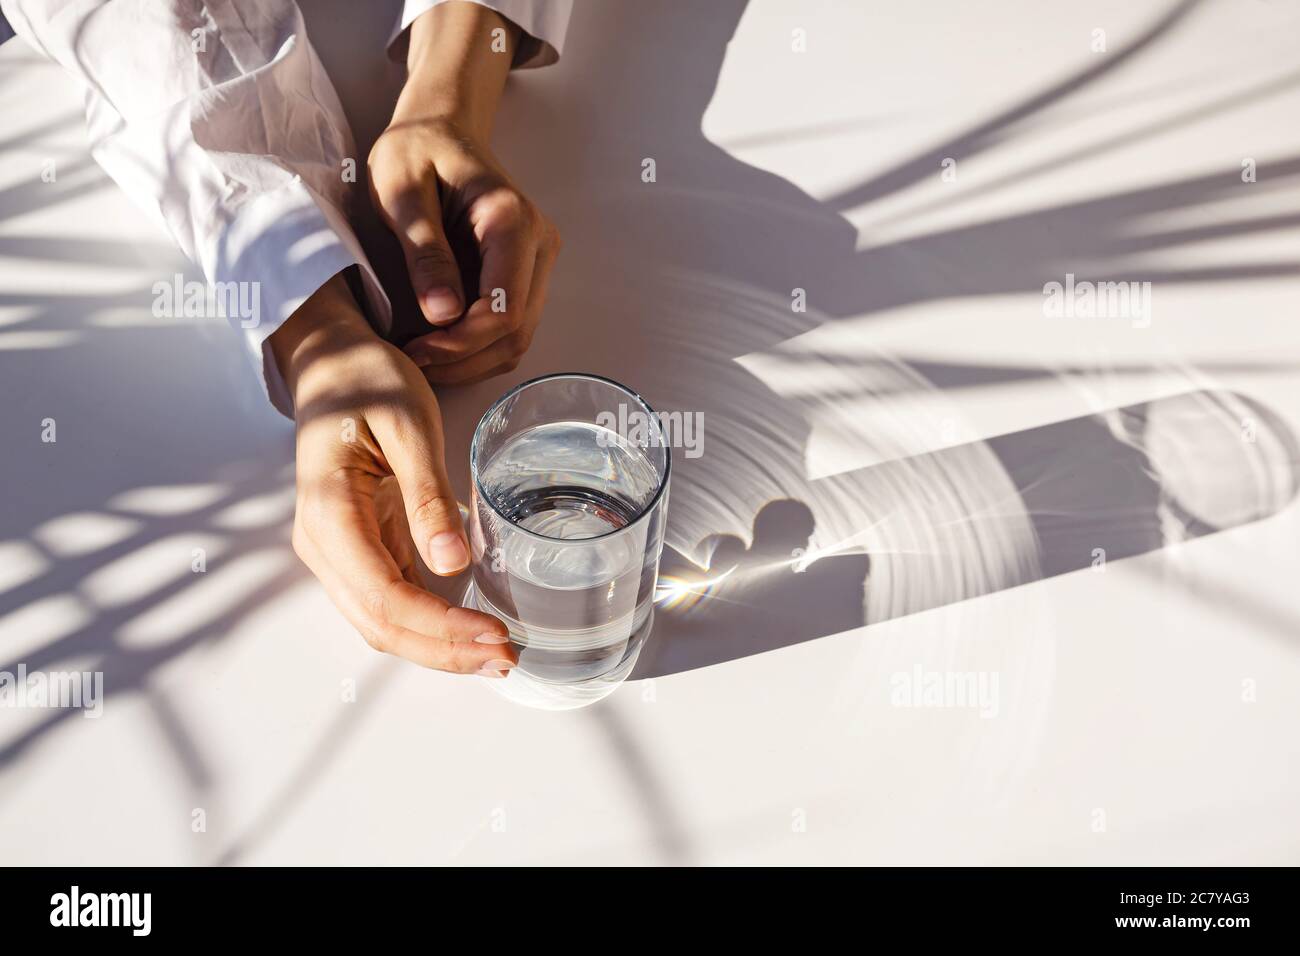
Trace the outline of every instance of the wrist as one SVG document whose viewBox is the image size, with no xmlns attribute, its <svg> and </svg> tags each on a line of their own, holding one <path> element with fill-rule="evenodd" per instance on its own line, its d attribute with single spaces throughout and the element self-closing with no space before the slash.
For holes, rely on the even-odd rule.
<svg viewBox="0 0 1300 956">
<path fill-rule="evenodd" d="M 465 103 L 443 94 L 428 96 L 421 93 L 400 99 L 387 130 L 412 129 L 418 128 L 422 135 L 432 135 L 436 140 L 486 148 L 491 138 L 492 118 L 467 107 Z"/>
<path fill-rule="evenodd" d="M 407 60 L 408 76 L 393 116 L 393 123 L 444 123 L 485 142 L 490 136 L 492 121 L 515 54 L 519 33 L 518 28 L 491 9 L 476 3 L 453 2 L 440 4 L 416 19 L 411 25 Z"/>
<path fill-rule="evenodd" d="M 362 313 L 341 273 L 332 278 L 307 300 L 269 339 L 272 355 L 290 393 L 297 404 L 308 369 L 321 364 L 329 357 L 340 354 L 377 337 Z"/>
</svg>

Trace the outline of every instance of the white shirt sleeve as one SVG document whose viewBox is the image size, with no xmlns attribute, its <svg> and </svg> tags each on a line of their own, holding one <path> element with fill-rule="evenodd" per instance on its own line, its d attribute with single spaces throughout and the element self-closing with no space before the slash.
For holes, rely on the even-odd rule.
<svg viewBox="0 0 1300 956">
<path fill-rule="evenodd" d="M 92 156 L 135 202 L 154 214 L 217 291 L 238 290 L 245 308 L 227 318 L 240 330 L 263 376 L 272 403 L 291 416 L 291 400 L 265 342 L 311 294 L 342 269 L 359 265 L 371 316 L 383 334 L 391 324 L 391 308 L 343 211 L 350 202 L 364 201 L 365 157 L 358 157 L 345 116 L 332 85 L 307 38 L 301 14 L 294 0 L 148 0 L 142 3 L 101 0 L 0 0 L 0 8 L 17 34 L 83 80 Z"/>
<path fill-rule="evenodd" d="M 572 0 L 472 0 L 495 11 L 519 27 L 524 34 L 519 43 L 514 64 L 515 68 L 539 67 L 555 63 L 561 54 L 572 9 Z M 390 53 L 397 58 L 404 57 L 407 40 L 407 29 L 416 18 L 447 0 L 405 0 L 401 18 L 390 39 Z"/>
</svg>

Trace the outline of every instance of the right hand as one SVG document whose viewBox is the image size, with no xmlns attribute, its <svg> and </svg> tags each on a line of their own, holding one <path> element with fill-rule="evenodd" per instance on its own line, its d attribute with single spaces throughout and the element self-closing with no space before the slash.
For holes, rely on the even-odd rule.
<svg viewBox="0 0 1300 956">
<path fill-rule="evenodd" d="M 463 572 L 470 558 L 458 505 L 443 463 L 442 429 L 437 400 L 412 360 L 371 331 L 341 276 L 335 276 L 270 337 L 275 359 L 295 399 L 297 500 L 293 537 L 294 550 L 323 584 L 332 601 L 372 647 L 437 670 L 501 678 L 518 663 L 502 622 L 484 613 L 452 605 L 421 587 L 416 554 L 434 574 L 449 576 Z"/>
</svg>

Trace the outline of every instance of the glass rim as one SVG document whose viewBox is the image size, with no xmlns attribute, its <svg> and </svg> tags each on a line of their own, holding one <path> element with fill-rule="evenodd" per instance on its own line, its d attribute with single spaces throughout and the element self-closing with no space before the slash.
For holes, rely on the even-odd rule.
<svg viewBox="0 0 1300 956">
<path fill-rule="evenodd" d="M 496 400 L 481 417 L 471 438 L 470 451 L 471 481 L 476 496 L 487 503 L 494 515 L 517 532 L 548 543 L 565 542 L 574 545 L 583 545 L 625 533 L 645 519 L 660 502 L 668 486 L 672 462 L 671 449 L 664 437 L 662 424 L 653 408 L 639 393 L 616 381 L 594 373 L 563 372 L 547 374 L 530 379 L 517 385 Z M 654 494 L 646 505 L 640 509 L 636 517 L 620 528 L 587 538 L 564 539 L 543 535 L 525 528 L 502 513 L 482 487 L 479 476 L 478 459 L 479 438 L 485 424 L 504 403 L 527 389 L 536 385 L 562 379 L 574 379 L 605 384 L 633 399 L 645 410 L 664 451 L 664 463 L 663 472 Z"/>
</svg>

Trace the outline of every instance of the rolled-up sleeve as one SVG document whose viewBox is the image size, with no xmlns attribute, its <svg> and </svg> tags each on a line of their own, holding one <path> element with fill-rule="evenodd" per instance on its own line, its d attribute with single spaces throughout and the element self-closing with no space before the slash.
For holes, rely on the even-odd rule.
<svg viewBox="0 0 1300 956">
<path fill-rule="evenodd" d="M 236 289 L 241 308 L 227 317 L 245 338 L 275 407 L 291 416 L 291 400 L 271 356 L 266 340 L 318 288 L 343 269 L 359 265 L 372 319 L 384 333 L 391 322 L 391 308 L 344 213 L 358 182 L 365 179 L 340 102 L 307 37 L 300 11 L 293 0 L 162 0 L 127 2 L 107 0 L 0 0 L 0 8 L 17 34 L 78 76 L 87 87 L 86 109 L 92 156 L 134 201 L 156 217 L 216 290 Z"/>
<path fill-rule="evenodd" d="M 519 68 L 546 66 L 557 61 L 563 50 L 564 41 L 572 9 L 572 0 L 471 0 L 493 10 L 516 25 L 523 33 L 518 46 L 513 66 Z M 422 14 L 449 0 L 406 0 L 399 23 L 395 27 L 389 45 L 390 53 L 397 58 L 404 57 L 409 25 Z"/>
</svg>

